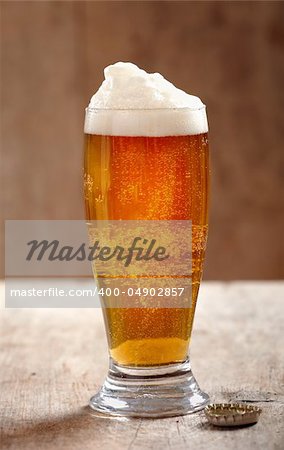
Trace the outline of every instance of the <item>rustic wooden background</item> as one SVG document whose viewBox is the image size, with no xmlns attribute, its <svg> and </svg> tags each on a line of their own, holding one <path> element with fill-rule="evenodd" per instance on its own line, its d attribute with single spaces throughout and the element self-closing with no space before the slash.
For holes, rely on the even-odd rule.
<svg viewBox="0 0 284 450">
<path fill-rule="evenodd" d="M 89 98 L 101 83 L 103 67 L 118 60 L 132 61 L 149 71 L 159 71 L 181 88 L 200 96 L 208 107 L 211 132 L 212 168 L 212 197 L 210 237 L 205 278 L 210 279 L 270 279 L 284 277 L 283 250 L 281 246 L 284 218 L 279 206 L 283 195 L 283 145 L 284 13 L 284 2 L 153 2 L 149 1 L 123 2 L 70 2 L 66 1 L 42 2 L 7 2 L 1 1 L 1 90 L 2 162 L 4 186 L 3 203 L 4 219 L 77 219 L 83 217 L 81 179 L 83 112 Z"/>
</svg>

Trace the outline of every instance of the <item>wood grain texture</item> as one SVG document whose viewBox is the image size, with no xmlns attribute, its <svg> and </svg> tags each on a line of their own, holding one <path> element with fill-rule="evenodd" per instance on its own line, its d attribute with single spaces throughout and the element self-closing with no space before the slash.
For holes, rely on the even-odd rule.
<svg viewBox="0 0 284 450">
<path fill-rule="evenodd" d="M 1 1 L 1 107 L 3 178 L 5 186 L 3 216 L 8 219 L 78 219 L 83 217 L 82 186 L 82 147 L 83 113 L 90 97 L 102 82 L 104 66 L 119 60 L 132 61 L 149 71 L 159 71 L 181 88 L 200 96 L 208 106 L 212 160 L 212 185 L 211 224 L 205 277 L 211 279 L 275 279 L 284 277 L 284 247 L 278 244 L 284 225 L 284 219 L 279 200 L 283 186 L 283 91 L 282 86 L 284 75 L 284 2 L 234 2 L 150 1 L 10 2 Z"/>
<path fill-rule="evenodd" d="M 92 417 L 86 405 L 89 398 L 103 381 L 107 366 L 107 350 L 100 310 L 1 310 L 2 349 L 0 354 L 1 382 L 0 402 L 1 408 L 1 441 L 3 450 L 52 450 L 57 447 L 63 450 L 101 450 L 148 449 L 237 450 L 282 449 L 284 440 L 283 427 L 283 305 L 284 283 L 279 282 L 239 283 L 207 283 L 202 285 L 196 318 L 191 357 L 194 372 L 202 388 L 210 394 L 212 401 L 244 401 L 259 405 L 264 409 L 257 425 L 236 429 L 217 429 L 208 424 L 203 412 L 187 416 L 153 420 L 132 419 L 127 421 Z"/>
</svg>

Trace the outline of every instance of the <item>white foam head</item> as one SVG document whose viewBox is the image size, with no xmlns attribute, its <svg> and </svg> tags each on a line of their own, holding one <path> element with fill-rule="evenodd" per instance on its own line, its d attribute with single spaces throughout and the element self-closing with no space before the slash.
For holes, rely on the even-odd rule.
<svg viewBox="0 0 284 450">
<path fill-rule="evenodd" d="M 126 136 L 166 136 L 196 134 L 208 132 L 208 126 L 205 106 L 198 97 L 188 94 L 177 88 L 158 73 L 149 74 L 132 63 L 119 62 L 104 68 L 105 79 L 99 89 L 93 96 L 86 111 L 85 126 L 85 133 L 92 134 Z"/>
</svg>

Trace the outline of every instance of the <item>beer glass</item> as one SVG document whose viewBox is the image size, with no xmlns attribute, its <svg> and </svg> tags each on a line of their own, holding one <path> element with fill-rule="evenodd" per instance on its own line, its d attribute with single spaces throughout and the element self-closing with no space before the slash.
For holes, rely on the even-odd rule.
<svg viewBox="0 0 284 450">
<path fill-rule="evenodd" d="M 144 221 L 191 221 L 192 257 L 191 296 L 187 308 L 125 308 L 115 307 L 103 308 L 104 318 L 109 348 L 110 364 L 107 377 L 101 390 L 89 400 L 91 408 L 100 413 L 122 416 L 159 417 L 187 414 L 204 408 L 208 401 L 208 395 L 200 389 L 192 373 L 188 353 L 197 298 L 201 278 L 208 231 L 209 157 L 206 110 L 204 106 L 198 108 L 171 108 L 147 110 L 140 109 L 118 110 L 86 108 L 85 131 L 84 182 L 86 217 L 88 222 L 93 221 L 137 220 Z M 160 122 L 164 124 L 170 123 L 171 133 L 160 136 L 159 127 Z M 188 133 L 172 135 L 173 123 L 182 124 L 178 129 L 187 129 Z M 146 126 L 149 135 L 138 135 L 141 122 Z M 200 133 L 194 131 L 196 122 L 202 124 Z"/>
</svg>

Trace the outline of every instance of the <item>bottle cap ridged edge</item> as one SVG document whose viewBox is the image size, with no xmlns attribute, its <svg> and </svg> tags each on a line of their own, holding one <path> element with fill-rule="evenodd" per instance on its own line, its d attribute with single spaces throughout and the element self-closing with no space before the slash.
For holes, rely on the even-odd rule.
<svg viewBox="0 0 284 450">
<path fill-rule="evenodd" d="M 226 427 L 233 426 L 238 426 L 252 424 L 257 422 L 262 411 L 259 407 L 251 405 L 240 403 L 221 403 L 219 404 L 211 404 L 207 406 L 204 411 L 207 418 L 210 423 L 217 426 L 222 426 Z"/>
</svg>

